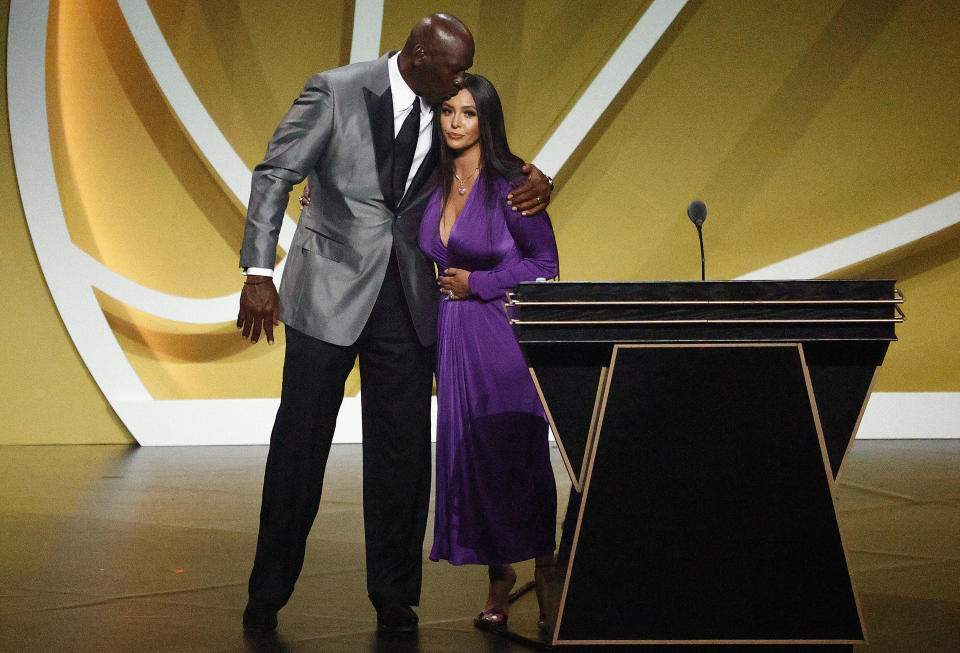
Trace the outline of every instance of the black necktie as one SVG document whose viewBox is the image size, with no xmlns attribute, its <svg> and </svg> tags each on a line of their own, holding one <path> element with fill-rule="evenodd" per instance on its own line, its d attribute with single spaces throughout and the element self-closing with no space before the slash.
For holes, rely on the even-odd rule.
<svg viewBox="0 0 960 653">
<path fill-rule="evenodd" d="M 392 186 L 394 207 L 398 206 L 404 193 L 407 178 L 411 168 L 417 144 L 419 134 L 420 112 L 420 99 L 416 97 L 411 111 L 405 119 L 395 139 L 394 144 L 392 175 Z"/>
</svg>

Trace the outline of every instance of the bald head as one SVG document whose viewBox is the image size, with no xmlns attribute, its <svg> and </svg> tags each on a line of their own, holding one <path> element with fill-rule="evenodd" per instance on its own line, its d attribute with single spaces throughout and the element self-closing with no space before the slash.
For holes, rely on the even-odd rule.
<svg viewBox="0 0 960 653">
<path fill-rule="evenodd" d="M 438 13 L 423 17 L 412 29 L 398 60 L 399 69 L 407 84 L 419 95 L 433 106 L 456 94 L 462 86 L 466 70 L 472 65 L 474 53 L 474 41 L 469 29 L 457 18 L 448 14 Z"/>
<path fill-rule="evenodd" d="M 469 43 L 469 47 L 473 49 L 473 37 L 469 30 L 464 23 L 454 16 L 443 13 L 436 13 L 424 17 L 412 28 L 403 50 L 407 55 L 412 55 L 417 44 L 422 44 L 430 48 L 439 49 L 457 47 L 461 44 Z"/>
</svg>

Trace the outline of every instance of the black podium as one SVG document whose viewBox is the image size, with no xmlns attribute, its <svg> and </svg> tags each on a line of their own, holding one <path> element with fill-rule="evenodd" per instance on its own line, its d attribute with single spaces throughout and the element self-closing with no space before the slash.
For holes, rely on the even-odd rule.
<svg viewBox="0 0 960 653">
<path fill-rule="evenodd" d="M 835 507 L 834 483 L 865 406 L 875 375 L 902 315 L 892 280 L 848 281 L 573 283 L 524 283 L 509 296 L 508 314 L 542 399 L 574 487 L 582 497 L 574 527 L 564 533 L 570 552 L 554 622 L 541 641 L 552 646 L 596 644 L 698 645 L 816 646 L 818 650 L 848 650 L 865 639 L 859 607 L 851 582 Z"/>
</svg>

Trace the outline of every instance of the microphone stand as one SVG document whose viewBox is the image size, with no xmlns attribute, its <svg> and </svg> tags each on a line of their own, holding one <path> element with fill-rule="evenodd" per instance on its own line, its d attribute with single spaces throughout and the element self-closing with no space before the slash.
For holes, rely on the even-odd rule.
<svg viewBox="0 0 960 653">
<path fill-rule="evenodd" d="M 705 269 L 704 248 L 702 232 L 702 225 L 696 225 L 698 233 L 700 247 L 701 257 L 701 280 L 704 281 L 705 279 Z"/>
</svg>

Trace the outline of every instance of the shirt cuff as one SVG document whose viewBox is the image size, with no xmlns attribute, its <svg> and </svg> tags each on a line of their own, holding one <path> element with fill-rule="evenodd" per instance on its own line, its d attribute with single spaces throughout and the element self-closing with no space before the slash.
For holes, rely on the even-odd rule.
<svg viewBox="0 0 960 653">
<path fill-rule="evenodd" d="M 253 275 L 271 277 L 273 277 L 273 269 L 267 268 L 248 267 L 244 269 L 242 273 L 244 276 Z"/>
</svg>

